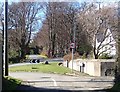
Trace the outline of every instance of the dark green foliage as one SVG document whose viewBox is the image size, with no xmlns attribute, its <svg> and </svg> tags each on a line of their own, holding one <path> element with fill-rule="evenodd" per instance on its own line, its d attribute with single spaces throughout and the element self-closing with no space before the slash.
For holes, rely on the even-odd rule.
<svg viewBox="0 0 120 92">
<path fill-rule="evenodd" d="M 9 58 L 9 63 L 11 64 L 15 63 L 19 63 L 20 62 L 20 58 L 18 57 L 12 57 L 14 58 Z"/>
<path fill-rule="evenodd" d="M 100 59 L 112 59 L 113 57 L 108 55 L 107 53 L 103 53 L 99 58 Z"/>
<path fill-rule="evenodd" d="M 106 92 L 120 92 L 120 83 L 116 83 L 111 89 Z"/>
<path fill-rule="evenodd" d="M 76 46 L 77 46 L 76 50 L 79 54 L 79 55 L 83 56 L 83 54 L 86 58 L 87 56 L 92 50 L 92 46 L 88 38 L 88 34 L 87 36 L 85 29 L 84 31 L 83 28 L 82 24 L 78 23 L 77 25 L 76 34 Z"/>
<path fill-rule="evenodd" d="M 13 50 L 9 50 L 9 54 L 8 52 L 9 58 L 14 58 L 18 56 L 19 54 L 17 51 Z"/>
<path fill-rule="evenodd" d="M 25 58 L 25 57 L 26 56 L 22 57 L 21 55 L 22 51 L 18 50 L 18 51 L 13 50 L 9 50 L 9 54 L 8 52 L 9 56 L 9 62 L 10 64 L 23 62 Z M 25 51 L 25 55 L 26 55 L 26 54 L 30 55 L 31 54 L 39 54 L 39 50 L 40 48 L 36 46 L 34 47 L 27 47 Z"/>
<path fill-rule="evenodd" d="M 37 46 L 34 47 L 28 47 L 26 53 L 27 54 L 39 54 L 39 49 L 42 49 Z"/>
<path fill-rule="evenodd" d="M 8 54 L 9 56 L 9 63 L 18 63 L 20 61 L 19 52 L 14 50 L 9 50 Z"/>
<path fill-rule="evenodd" d="M 11 92 L 16 89 L 17 86 L 21 84 L 21 80 L 16 79 L 9 77 L 3 77 L 3 88 L 2 92 Z"/>
<path fill-rule="evenodd" d="M 83 54 L 86 58 L 87 56 L 91 51 L 92 50 L 92 46 L 87 44 L 82 44 L 77 48 L 77 52 L 80 53 L 78 54 L 83 56 Z"/>
</svg>

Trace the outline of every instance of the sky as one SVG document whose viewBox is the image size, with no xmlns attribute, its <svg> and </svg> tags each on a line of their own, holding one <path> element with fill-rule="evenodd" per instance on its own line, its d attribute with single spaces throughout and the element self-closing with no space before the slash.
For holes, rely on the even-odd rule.
<svg viewBox="0 0 120 92">
<path fill-rule="evenodd" d="M 120 0 L 7 0 L 9 3 L 10 4 L 13 2 L 17 2 L 21 1 L 26 2 L 76 2 L 76 1 L 80 3 L 85 2 L 89 2 L 87 3 L 92 2 L 100 2 L 104 4 L 107 4 L 116 2 L 120 1 Z M 0 2 L 4 2 L 6 0 L 0 0 Z M 42 27 L 42 23 L 40 23 L 41 25 Z M 36 32 L 35 31 L 35 33 L 36 33 Z"/>
<path fill-rule="evenodd" d="M 76 2 L 74 1 L 83 2 L 108 2 L 106 3 L 111 2 L 109 3 L 113 2 L 117 2 L 120 1 L 120 0 L 8 0 L 8 2 L 17 2 L 21 1 L 26 2 L 47 2 L 45 1 L 54 2 Z M 6 0 L 0 0 L 0 2 L 4 2 Z"/>
</svg>

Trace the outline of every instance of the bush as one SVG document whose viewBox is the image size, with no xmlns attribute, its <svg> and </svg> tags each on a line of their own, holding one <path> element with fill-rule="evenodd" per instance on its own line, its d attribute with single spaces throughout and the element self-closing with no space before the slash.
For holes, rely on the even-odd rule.
<svg viewBox="0 0 120 92">
<path fill-rule="evenodd" d="M 115 84 L 114 85 L 110 90 L 107 91 L 110 92 L 120 92 L 119 88 L 120 90 L 120 83 L 117 83 Z"/>
<path fill-rule="evenodd" d="M 19 63 L 20 62 L 20 58 L 18 57 L 12 57 L 14 58 L 9 58 L 9 63 L 11 64 L 15 63 Z"/>
<path fill-rule="evenodd" d="M 62 57 L 66 54 L 62 53 L 57 53 L 53 56 L 56 57 Z"/>
<path fill-rule="evenodd" d="M 18 63 L 20 61 L 19 52 L 18 52 L 14 50 L 12 50 L 10 49 L 8 53 L 9 62 L 10 64 L 14 63 Z"/>
<path fill-rule="evenodd" d="M 100 59 L 110 59 L 114 58 L 106 53 L 102 54 L 99 58 Z"/>
<path fill-rule="evenodd" d="M 42 51 L 40 54 L 44 56 L 47 56 L 48 57 L 47 51 Z"/>
<path fill-rule="evenodd" d="M 85 53 L 87 57 L 87 53 L 88 54 L 91 52 L 92 48 L 92 46 L 88 44 L 84 45 L 86 44 L 84 44 L 82 45 L 77 48 L 77 52 L 80 53 L 78 54 L 83 56 Z"/>
<path fill-rule="evenodd" d="M 9 58 L 14 58 L 20 55 L 19 54 L 18 52 L 14 50 L 10 50 L 8 54 L 9 56 Z"/>
<path fill-rule="evenodd" d="M 86 59 L 87 57 L 86 58 L 86 53 L 84 53 L 82 57 L 82 59 Z"/>
<path fill-rule="evenodd" d="M 15 79 L 16 78 L 7 77 L 3 77 L 3 91 L 1 92 L 13 92 L 13 89 L 14 91 L 17 87 L 18 86 L 21 84 L 21 80 Z"/>
<path fill-rule="evenodd" d="M 68 60 L 68 62 L 72 60 L 72 53 L 70 53 L 68 54 L 63 57 L 64 61 Z M 76 52 L 74 55 L 74 59 L 80 58 L 80 55 Z"/>
</svg>

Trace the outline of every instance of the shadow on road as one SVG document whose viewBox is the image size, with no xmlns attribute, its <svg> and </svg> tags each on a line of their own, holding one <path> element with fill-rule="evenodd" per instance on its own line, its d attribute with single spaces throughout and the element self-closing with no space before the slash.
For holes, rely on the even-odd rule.
<svg viewBox="0 0 120 92">
<path fill-rule="evenodd" d="M 58 88 L 59 89 L 55 88 L 41 88 L 40 86 L 40 88 L 26 85 L 19 85 L 21 86 L 17 87 L 17 89 L 11 92 L 108 92 L 108 90 L 66 90 Z"/>
</svg>

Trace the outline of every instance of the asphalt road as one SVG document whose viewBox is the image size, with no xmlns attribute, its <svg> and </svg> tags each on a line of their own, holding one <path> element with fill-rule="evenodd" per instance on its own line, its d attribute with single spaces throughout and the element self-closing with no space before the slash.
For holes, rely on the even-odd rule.
<svg viewBox="0 0 120 92">
<path fill-rule="evenodd" d="M 71 91 L 73 92 L 73 90 L 76 91 L 81 92 L 85 91 L 86 92 L 85 90 L 87 90 L 87 92 L 93 92 L 93 90 L 97 90 L 97 91 L 101 92 L 101 89 L 102 91 L 102 92 L 106 92 L 104 91 L 103 90 L 106 89 L 110 88 L 112 87 L 114 83 L 113 82 L 114 78 L 112 77 L 99 77 L 83 76 L 70 76 L 66 75 L 52 74 L 33 72 L 11 72 L 10 71 L 9 76 L 23 80 L 22 84 L 25 86 L 21 86 L 17 89 L 22 91 L 23 92 L 23 90 L 25 90 L 29 91 L 30 92 L 34 92 L 38 91 L 39 92 L 47 90 L 45 91 L 50 92 L 62 92 L 68 90 L 66 91 Z M 9 65 L 9 67 L 24 65 L 34 64 L 38 64 L 36 63 L 21 63 L 17 64 Z M 62 58 L 60 59 L 49 59 L 48 61 L 52 62 L 53 61 L 57 61 L 62 62 Z"/>
<path fill-rule="evenodd" d="M 24 65 L 35 64 L 39 64 L 37 63 L 31 63 L 27 61 L 27 62 L 22 63 L 18 63 L 9 65 L 9 67 L 18 66 Z M 53 62 L 63 62 L 63 58 L 56 58 L 52 59 L 46 59 L 46 61 Z"/>
<path fill-rule="evenodd" d="M 67 90 L 71 91 L 72 90 L 76 91 L 91 90 L 91 92 L 93 92 L 93 90 L 101 90 L 111 88 L 113 85 L 113 79 L 115 78 L 111 77 L 98 77 L 82 76 L 70 76 L 55 74 L 40 73 L 28 72 L 10 72 L 10 74 L 9 75 L 15 78 L 17 78 L 23 80 L 22 84 L 26 85 L 28 86 L 26 87 L 25 86 L 20 88 L 20 89 L 33 90 L 50 89 L 48 91 L 49 92 L 51 88 L 52 89 L 59 90 Z M 31 86 L 31 87 L 27 87 L 29 86 Z"/>
</svg>

